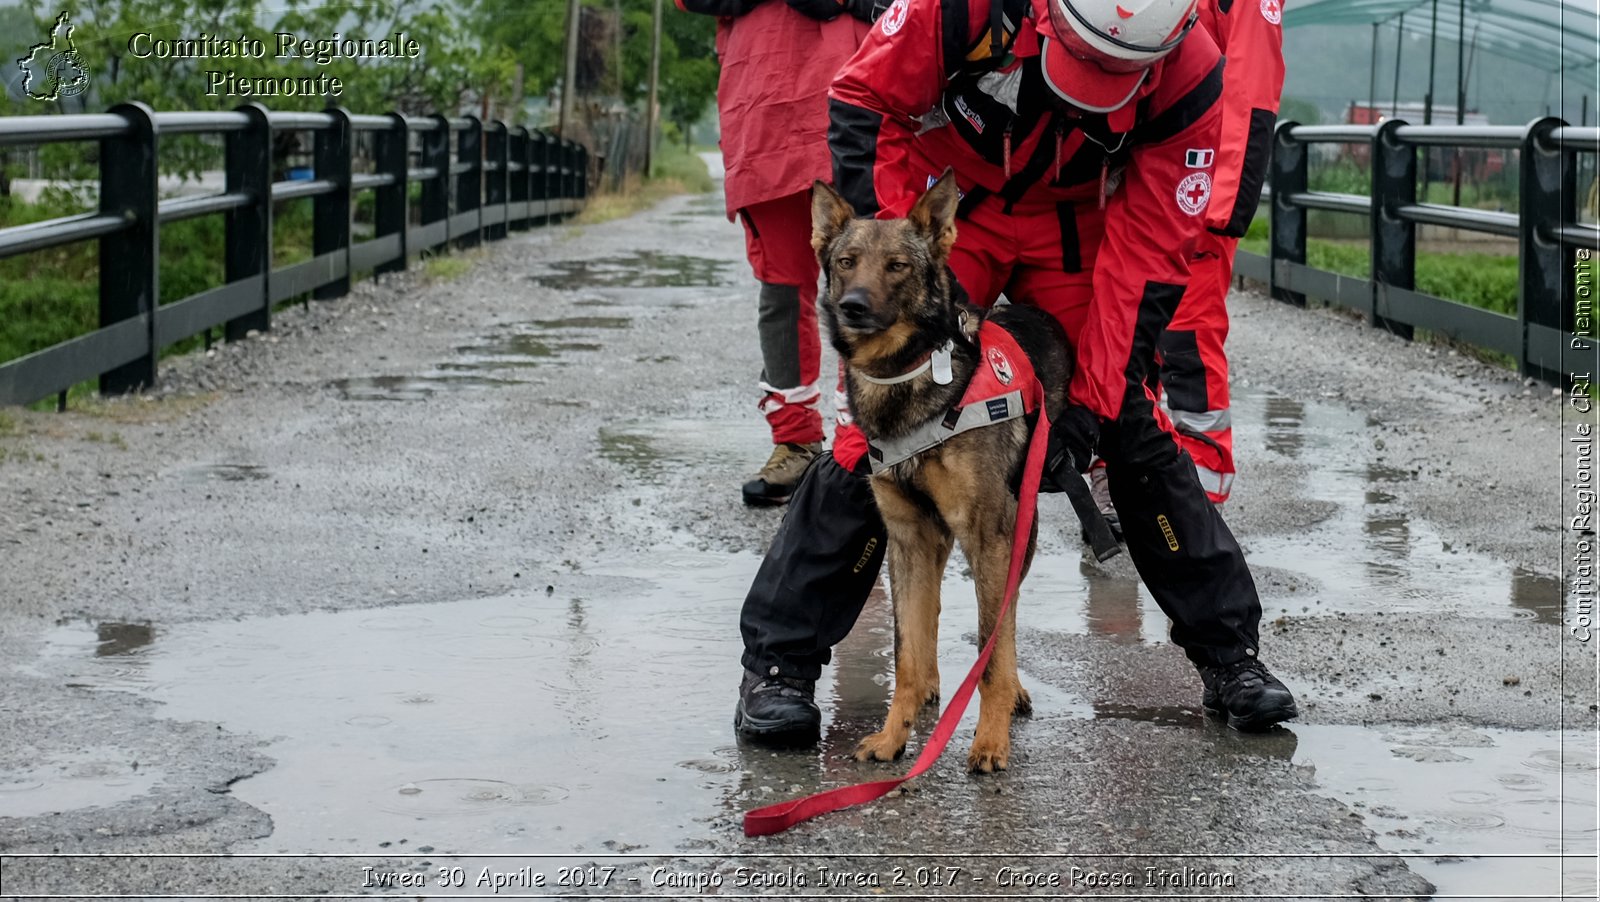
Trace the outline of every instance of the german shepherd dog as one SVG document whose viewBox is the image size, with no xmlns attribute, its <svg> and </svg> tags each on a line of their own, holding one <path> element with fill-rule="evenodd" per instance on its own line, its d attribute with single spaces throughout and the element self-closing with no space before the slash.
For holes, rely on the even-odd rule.
<svg viewBox="0 0 1600 902">
<path fill-rule="evenodd" d="M 964 431 L 904 461 L 875 471 L 870 483 L 888 532 L 888 558 L 895 624 L 895 686 L 884 729 L 863 739 L 854 754 L 859 761 L 891 761 L 903 754 L 918 709 L 938 702 L 937 638 L 941 580 L 954 541 L 959 543 L 969 562 L 978 595 L 980 648 L 997 628 L 1001 634 L 980 684 L 980 717 L 968 760 L 969 771 L 987 773 L 1007 769 L 1010 750 L 1009 728 L 1013 714 L 1031 715 L 1031 700 L 1018 681 L 1015 646 L 1015 607 L 998 623 L 1012 553 L 1022 469 L 1035 415 Z M 813 243 L 826 279 L 823 313 L 835 347 L 847 365 L 847 390 L 851 412 L 870 441 L 893 440 L 945 415 L 958 402 L 981 360 L 976 335 L 985 311 L 962 300 L 946 264 L 956 237 L 957 186 L 948 171 L 901 220 L 859 219 L 846 199 L 820 180 L 813 187 Z M 1028 306 L 1006 305 L 986 315 L 1015 338 L 1045 388 L 1044 410 L 1053 418 L 1063 410 L 1073 359 L 1064 331 L 1054 318 Z M 954 341 L 947 385 L 934 378 L 932 369 L 893 385 L 884 383 L 916 369 L 948 341 Z M 1030 528 L 1024 568 L 1032 560 L 1037 520 Z"/>
</svg>

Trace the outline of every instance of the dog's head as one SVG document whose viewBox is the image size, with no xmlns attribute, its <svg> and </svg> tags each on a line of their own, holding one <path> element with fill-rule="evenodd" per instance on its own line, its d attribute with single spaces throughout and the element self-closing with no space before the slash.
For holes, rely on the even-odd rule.
<svg viewBox="0 0 1600 902">
<path fill-rule="evenodd" d="M 820 181 L 814 183 L 812 199 L 813 229 L 812 243 L 827 277 L 823 310 L 836 346 L 843 352 L 874 345 L 874 356 L 885 356 L 899 350 L 919 330 L 936 334 L 953 319 L 954 304 L 945 267 L 956 236 L 955 219 L 959 197 L 954 175 L 949 170 L 918 200 L 904 220 L 857 219 L 853 207 L 830 186 Z"/>
</svg>

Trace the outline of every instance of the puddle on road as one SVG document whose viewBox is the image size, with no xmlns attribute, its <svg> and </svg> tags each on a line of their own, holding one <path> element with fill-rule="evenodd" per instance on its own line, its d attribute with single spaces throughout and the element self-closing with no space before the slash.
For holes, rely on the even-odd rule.
<svg viewBox="0 0 1600 902">
<path fill-rule="evenodd" d="M 1379 728 L 1299 725 L 1290 727 L 1299 739 L 1294 763 L 1315 766 L 1315 780 L 1327 794 L 1351 806 L 1375 834 L 1379 846 L 1387 851 L 1427 855 L 1407 860 L 1412 870 L 1435 884 L 1441 894 L 1470 893 L 1479 898 L 1544 893 L 1594 899 L 1597 889 L 1594 851 L 1597 835 L 1595 746 L 1593 734 L 1494 730 L 1464 726 Z M 1547 857 L 1511 858 L 1470 858 L 1474 855 L 1523 855 Z"/>
<path fill-rule="evenodd" d="M 600 288 L 677 288 L 717 286 L 727 283 L 726 271 L 732 266 L 729 261 L 649 251 L 642 251 L 632 255 L 608 258 L 560 261 L 544 264 L 546 271 L 530 274 L 529 279 L 543 286 L 566 291 Z"/>
<path fill-rule="evenodd" d="M 144 795 L 165 778 L 160 770 L 142 766 L 124 751 L 113 747 L 81 751 L 32 768 L 10 771 L 0 770 L 0 818 L 32 817 L 96 807 L 107 807 Z"/>
<path fill-rule="evenodd" d="M 519 380 L 505 379 L 458 373 L 438 373 L 425 375 L 356 377 L 334 380 L 328 386 L 338 392 L 342 401 L 425 401 L 438 394 L 481 391 L 524 383 Z"/>
<path fill-rule="evenodd" d="M 258 851 L 374 850 L 385 842 L 494 853 L 540 849 L 603 852 L 618 845 L 666 848 L 710 832 L 705 823 L 734 814 L 719 803 L 751 780 L 783 787 L 814 780 L 817 763 L 747 761 L 734 743 L 730 720 L 739 671 L 738 613 L 755 558 L 671 553 L 601 579 L 593 596 L 573 597 L 539 587 L 526 595 L 338 613 L 319 613 L 163 628 L 154 642 L 138 650 L 137 675 L 112 666 L 116 658 L 94 658 L 115 628 L 66 623 L 47 634 L 47 659 L 68 658 L 76 685 L 137 691 L 163 702 L 166 717 L 215 721 L 229 730 L 275 738 L 266 751 L 279 765 L 232 786 L 233 795 L 273 816 L 275 832 Z M 674 686 L 672 704 L 662 706 L 659 686 Z"/>
<path fill-rule="evenodd" d="M 265 480 L 271 478 L 271 472 L 267 467 L 255 464 L 239 464 L 219 463 L 192 467 L 181 471 L 181 477 L 184 481 L 194 483 L 203 483 L 219 481 L 226 482 L 245 482 Z"/>
<path fill-rule="evenodd" d="M 604 459 L 621 465 L 646 482 L 659 482 L 667 473 L 684 470 L 684 465 L 711 462 L 736 453 L 754 461 L 771 450 L 769 433 L 761 419 L 751 418 L 695 421 L 664 419 L 638 420 L 602 426 L 598 431 L 599 452 Z"/>
<path fill-rule="evenodd" d="M 155 637 L 155 630 L 151 625 L 113 622 L 102 622 L 95 626 L 97 642 L 94 653 L 96 657 L 121 657 L 135 654 L 152 643 Z"/>
<path fill-rule="evenodd" d="M 1523 618 L 1559 625 L 1562 602 L 1561 581 L 1515 567 L 1448 542 L 1431 524 L 1412 517 L 1396 495 L 1396 486 L 1412 480 L 1416 474 L 1379 463 L 1346 463 L 1365 440 L 1370 424 L 1360 415 L 1329 405 L 1309 404 L 1274 395 L 1239 393 L 1233 399 L 1237 448 L 1245 455 L 1258 448 L 1293 459 L 1311 457 L 1298 493 L 1309 499 L 1335 503 L 1335 515 L 1293 535 L 1240 537 L 1251 563 L 1312 577 L 1312 591 L 1264 600 L 1265 616 L 1395 612 L 1451 612 L 1476 616 Z"/>
<path fill-rule="evenodd" d="M 723 218 L 727 216 L 725 204 L 720 195 L 715 193 L 696 198 L 685 205 L 685 211 L 691 215 L 702 216 L 714 216 Z"/>
<path fill-rule="evenodd" d="M 630 328 L 632 318 L 617 316 L 575 316 L 562 318 L 538 320 L 511 326 L 505 331 L 484 338 L 476 343 L 457 347 L 460 358 L 440 364 L 439 369 L 454 372 L 488 371 L 562 364 L 568 354 L 601 351 L 604 346 L 600 339 L 605 331 Z"/>
</svg>

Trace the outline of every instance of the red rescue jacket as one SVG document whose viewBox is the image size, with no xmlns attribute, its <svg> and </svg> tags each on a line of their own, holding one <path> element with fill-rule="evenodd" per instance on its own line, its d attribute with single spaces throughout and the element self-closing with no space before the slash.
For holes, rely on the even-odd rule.
<svg viewBox="0 0 1600 902">
<path fill-rule="evenodd" d="M 1198 28 L 1153 69 L 1135 100 L 1109 115 L 1077 114 L 1051 104 L 1038 67 L 1039 41 L 1033 27 L 1034 7 L 1023 0 L 1002 0 L 997 12 L 987 0 L 899 0 L 876 23 L 860 50 L 840 72 L 831 89 L 829 145 L 833 153 L 835 184 L 863 215 L 901 216 L 946 166 L 953 167 L 966 200 L 995 194 L 1010 207 L 1054 206 L 1063 201 L 1098 205 L 1109 188 L 1103 240 L 1094 256 L 1093 294 L 1087 319 L 1076 345 L 1077 364 L 1069 398 L 1100 416 L 1112 420 L 1120 412 L 1140 309 L 1148 296 L 1174 309 L 1189 280 L 1189 249 L 1202 230 L 1219 132 L 1223 62 L 1211 36 Z M 992 12 L 1002 21 L 996 41 Z"/>
<path fill-rule="evenodd" d="M 826 143 L 828 86 L 840 66 L 854 53 L 870 26 L 845 13 L 825 23 L 791 9 L 783 0 L 674 0 L 681 11 L 718 15 L 717 54 L 721 65 L 717 98 L 726 176 L 726 205 L 731 220 L 741 208 L 808 190 L 816 179 L 828 179 L 830 168 Z"/>
<path fill-rule="evenodd" d="M 1255 215 L 1266 173 L 1285 74 L 1281 22 L 1284 0 L 1204 0 L 1200 7 L 1200 25 L 1210 33 L 1227 60 L 1223 85 L 1221 137 L 1217 145 L 1213 193 L 1207 210 L 1207 225 L 1214 233 L 1241 238 Z"/>
</svg>

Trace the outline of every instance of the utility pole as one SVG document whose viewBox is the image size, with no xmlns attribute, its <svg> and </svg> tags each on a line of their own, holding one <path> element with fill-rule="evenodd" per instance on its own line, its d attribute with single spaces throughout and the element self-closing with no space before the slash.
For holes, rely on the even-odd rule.
<svg viewBox="0 0 1600 902">
<path fill-rule="evenodd" d="M 647 179 L 652 171 L 658 126 L 658 99 L 663 7 L 662 0 L 654 0 L 653 9 L 653 29 L 649 80 L 644 174 Z"/>
<path fill-rule="evenodd" d="M 1458 0 L 1458 52 L 1456 122 L 1458 126 L 1464 125 L 1466 99 L 1465 64 L 1465 0 Z M 1453 204 L 1460 207 L 1461 197 L 1463 158 L 1461 149 L 1458 145 L 1454 150 L 1454 169 Z"/>
<path fill-rule="evenodd" d="M 579 41 L 579 26 L 581 13 L 580 0 L 568 0 L 568 8 L 565 62 L 557 133 L 564 139 L 569 139 L 569 124 L 574 123 L 576 92 L 577 56 Z"/>
<path fill-rule="evenodd" d="M 1424 125 L 1431 125 L 1434 105 L 1436 61 L 1438 26 L 1438 0 L 1432 0 L 1432 18 L 1430 28 L 1430 48 L 1428 86 L 1425 97 L 1424 118 Z M 1431 164 L 1433 156 L 1431 148 L 1424 146 L 1422 150 L 1422 202 L 1426 203 L 1431 179 Z"/>
<path fill-rule="evenodd" d="M 1379 34 L 1379 23 L 1375 21 L 1372 25 L 1372 36 L 1371 57 L 1369 77 L 1369 108 L 1374 123 L 1377 119 L 1376 108 L 1376 86 Z"/>
<path fill-rule="evenodd" d="M 1456 125 L 1463 125 L 1466 102 L 1465 59 L 1466 46 L 1465 37 L 1465 0 L 1458 0 L 1458 39 L 1457 106 Z"/>
<path fill-rule="evenodd" d="M 1391 110 L 1391 117 L 1398 117 L 1398 99 L 1401 69 L 1401 63 L 1403 52 L 1404 33 L 1403 29 L 1404 21 L 1404 12 L 1398 16 L 1396 54 L 1394 76 L 1392 88 L 1393 92 Z"/>
<path fill-rule="evenodd" d="M 1432 20 L 1430 28 L 1430 50 L 1428 88 L 1425 96 L 1424 125 L 1431 125 L 1434 99 L 1437 40 L 1437 22 L 1438 0 L 1432 0 Z"/>
<path fill-rule="evenodd" d="M 519 62 L 515 64 L 511 93 L 511 99 L 509 104 L 511 112 L 511 116 L 514 121 L 519 121 L 523 118 L 524 104 L 525 76 L 523 64 Z"/>
</svg>

